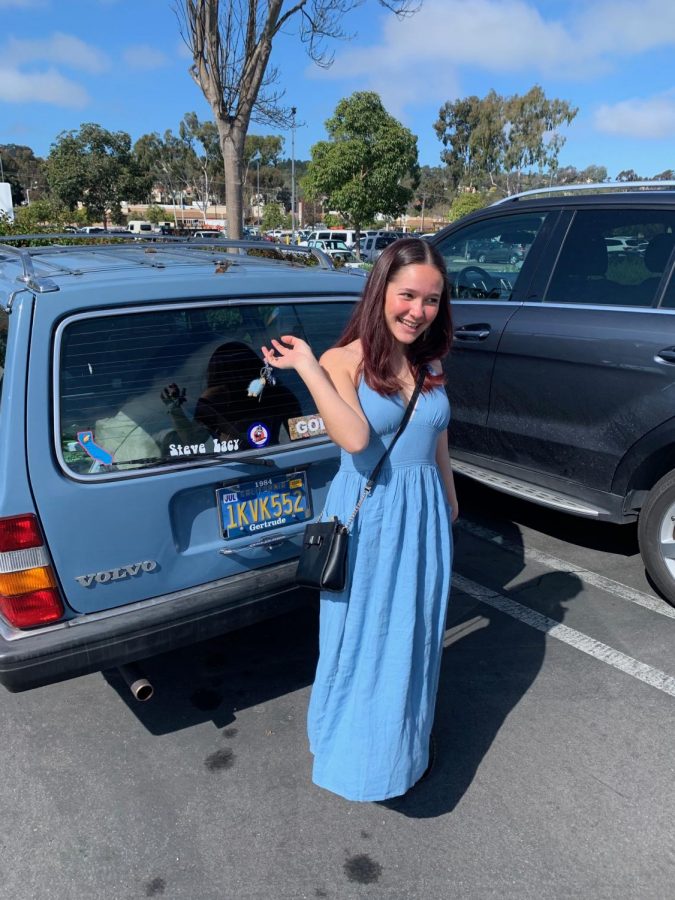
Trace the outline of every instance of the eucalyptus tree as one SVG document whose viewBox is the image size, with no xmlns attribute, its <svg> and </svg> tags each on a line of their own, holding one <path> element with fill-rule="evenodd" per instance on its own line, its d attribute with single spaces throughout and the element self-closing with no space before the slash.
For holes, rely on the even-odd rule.
<svg viewBox="0 0 675 900">
<path fill-rule="evenodd" d="M 154 187 L 159 188 L 160 192 L 172 199 L 174 224 L 178 225 L 176 207 L 189 185 L 188 172 L 190 168 L 189 156 L 191 151 L 184 141 L 167 129 L 162 136 L 155 132 L 141 136 L 134 145 L 133 152 L 139 166 L 150 175 Z"/>
<path fill-rule="evenodd" d="M 521 189 L 525 175 L 534 169 L 555 174 L 559 153 L 566 140 L 558 129 L 571 123 L 579 110 L 564 100 L 547 98 L 540 86 L 535 85 L 526 94 L 503 97 L 492 90 L 483 98 L 472 96 L 445 103 L 433 128 L 444 147 L 440 157 L 448 167 L 450 176 L 457 185 L 470 188 L 500 187 L 508 195 Z"/>
</svg>

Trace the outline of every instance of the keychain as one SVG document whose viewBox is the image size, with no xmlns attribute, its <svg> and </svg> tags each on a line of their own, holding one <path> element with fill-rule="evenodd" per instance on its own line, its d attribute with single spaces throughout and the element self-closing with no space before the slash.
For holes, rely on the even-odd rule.
<svg viewBox="0 0 675 900">
<path fill-rule="evenodd" d="M 258 378 L 250 382 L 247 392 L 247 396 L 252 397 L 257 397 L 260 402 L 264 388 L 268 384 L 274 386 L 276 382 L 271 365 L 266 361 Z"/>
</svg>

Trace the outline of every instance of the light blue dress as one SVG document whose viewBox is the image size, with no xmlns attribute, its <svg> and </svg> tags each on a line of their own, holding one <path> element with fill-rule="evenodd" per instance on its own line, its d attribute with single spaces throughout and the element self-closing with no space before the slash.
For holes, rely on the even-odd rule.
<svg viewBox="0 0 675 900">
<path fill-rule="evenodd" d="M 319 659 L 308 712 L 308 735 L 314 759 L 313 780 L 318 785 L 351 800 L 376 801 L 403 794 L 421 777 L 428 763 L 430 733 L 434 715 L 452 563 L 451 511 L 435 457 L 438 436 L 448 427 L 450 412 L 445 390 L 438 388 L 420 395 L 414 413 L 385 464 L 371 495 L 365 500 L 350 533 L 347 588 L 341 593 L 321 593 Z M 362 381 L 357 395 L 372 430 L 369 445 L 361 454 L 342 453 L 340 468 L 329 490 L 323 518 L 337 516 L 346 523 L 359 498 L 370 473 L 399 426 L 406 406 L 399 397 L 382 397 Z"/>
</svg>

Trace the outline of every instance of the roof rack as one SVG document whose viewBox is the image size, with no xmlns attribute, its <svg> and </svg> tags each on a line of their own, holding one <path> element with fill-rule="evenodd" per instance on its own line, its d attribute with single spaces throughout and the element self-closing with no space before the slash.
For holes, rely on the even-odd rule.
<svg viewBox="0 0 675 900">
<path fill-rule="evenodd" d="M 334 266 L 330 257 L 318 248 L 283 244 L 279 245 L 252 240 L 238 239 L 195 239 L 158 235 L 149 236 L 119 233 L 103 234 L 76 234 L 65 232 L 63 233 L 39 233 L 3 236 L 0 246 L 0 257 L 4 253 L 16 258 L 22 264 L 23 274 L 16 278 L 28 288 L 37 293 L 59 291 L 59 286 L 51 278 L 37 275 L 34 268 L 31 251 L 46 248 L 40 246 L 26 247 L 11 246 L 13 242 L 35 240 L 50 242 L 61 239 L 68 239 L 69 245 L 52 245 L 66 250 L 73 245 L 73 241 L 84 244 L 78 250 L 100 250 L 103 244 L 110 241 L 116 244 L 124 242 L 136 247 L 142 241 L 154 244 L 180 245 L 181 249 L 192 247 L 196 250 L 214 247 L 221 249 L 243 249 L 264 250 L 277 252 L 281 255 L 302 254 L 316 257 L 320 268 L 332 270 Z"/>
<path fill-rule="evenodd" d="M 622 182 L 605 183 L 607 182 L 558 185 L 533 189 L 511 195 L 500 199 L 490 205 L 494 206 L 536 195 L 546 195 L 556 193 L 591 191 L 600 192 L 630 192 L 635 189 L 654 189 L 663 190 L 675 188 L 675 181 L 669 180 L 657 181 L 646 181 Z"/>
<path fill-rule="evenodd" d="M 26 248 L 20 248 L 12 246 L 3 242 L 0 245 L 0 253 L 5 252 L 15 256 L 22 263 L 23 274 L 16 279 L 23 283 L 31 290 L 37 293 L 45 293 L 59 290 L 58 285 L 49 278 L 41 278 L 36 275 L 30 255 Z"/>
</svg>

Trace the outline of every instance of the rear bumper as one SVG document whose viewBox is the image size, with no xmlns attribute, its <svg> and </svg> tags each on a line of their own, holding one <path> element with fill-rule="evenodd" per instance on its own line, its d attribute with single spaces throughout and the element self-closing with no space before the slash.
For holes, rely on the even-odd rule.
<svg viewBox="0 0 675 900">
<path fill-rule="evenodd" d="M 8 640 L 0 636 L 0 683 L 10 691 L 17 692 L 142 659 L 234 630 L 300 605 L 307 596 L 295 584 L 296 559 L 272 566 L 247 572 L 199 587 L 162 596 L 108 613 L 82 616 L 48 630 L 23 633 L 19 639 Z"/>
</svg>

